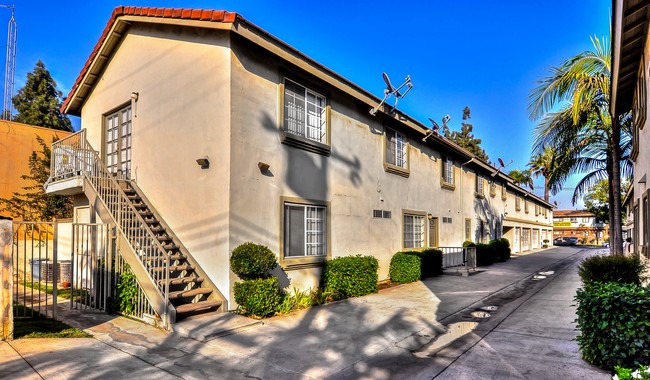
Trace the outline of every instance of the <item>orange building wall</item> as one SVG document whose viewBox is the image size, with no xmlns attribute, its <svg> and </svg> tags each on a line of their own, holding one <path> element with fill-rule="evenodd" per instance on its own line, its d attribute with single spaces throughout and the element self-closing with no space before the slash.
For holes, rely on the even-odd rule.
<svg viewBox="0 0 650 380">
<path fill-rule="evenodd" d="M 25 174 L 29 174 L 29 157 L 33 151 L 41 151 L 41 147 L 38 143 L 36 136 L 40 136 L 50 146 L 55 135 L 60 139 L 65 138 L 72 133 L 13 122 L 0 120 L 0 198 L 10 198 L 14 192 L 21 192 L 23 187 L 28 183 L 20 177 Z M 0 216 L 11 216 L 6 212 L 0 211 Z"/>
</svg>

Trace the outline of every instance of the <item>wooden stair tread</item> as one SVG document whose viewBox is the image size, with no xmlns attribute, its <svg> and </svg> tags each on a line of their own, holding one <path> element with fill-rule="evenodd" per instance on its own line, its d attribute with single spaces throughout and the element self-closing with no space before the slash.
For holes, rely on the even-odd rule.
<svg viewBox="0 0 650 380">
<path fill-rule="evenodd" d="M 176 299 L 189 297 L 193 297 L 199 295 L 203 295 L 212 293 L 212 290 L 208 288 L 195 288 L 195 289 L 176 291 L 170 291 L 169 294 L 169 299 Z"/>
<path fill-rule="evenodd" d="M 194 269 L 191 265 L 187 264 L 183 264 L 185 265 L 179 265 L 173 266 L 175 265 L 170 265 L 169 268 L 170 272 L 177 271 L 183 271 L 183 270 L 187 271 L 191 271 Z M 157 271 L 164 271 L 166 267 L 154 267 L 156 268 L 152 268 L 152 270 Z"/>
<path fill-rule="evenodd" d="M 179 285 L 186 284 L 194 282 L 195 283 L 200 283 L 204 281 L 205 280 L 201 277 L 179 277 L 175 278 L 172 278 L 167 281 L 169 281 L 169 285 Z M 159 284 L 163 285 L 165 282 L 165 280 L 158 280 Z"/>
<path fill-rule="evenodd" d="M 165 259 L 164 256 L 149 256 L 147 257 L 143 257 L 142 260 L 145 261 L 153 261 L 158 260 L 162 261 Z M 187 259 L 185 258 L 187 257 L 180 253 L 170 254 L 170 260 L 182 260 Z"/>
<path fill-rule="evenodd" d="M 176 313 L 181 314 L 197 312 L 219 307 L 222 305 L 222 301 L 200 301 L 200 302 L 184 304 L 176 307 Z"/>
</svg>

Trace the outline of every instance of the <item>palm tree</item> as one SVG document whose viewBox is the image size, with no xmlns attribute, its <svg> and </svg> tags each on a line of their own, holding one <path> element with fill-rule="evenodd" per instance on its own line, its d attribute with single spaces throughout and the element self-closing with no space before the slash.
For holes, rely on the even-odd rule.
<svg viewBox="0 0 650 380">
<path fill-rule="evenodd" d="M 541 79 L 538 86 L 532 90 L 529 96 L 529 114 L 531 119 L 540 121 L 536 128 L 533 154 L 542 154 L 545 147 L 549 146 L 554 147 L 556 157 L 553 169 L 549 174 L 548 180 L 551 192 L 557 193 L 569 176 L 575 174 L 585 174 L 574 192 L 573 203 L 591 186 L 601 179 L 609 178 L 610 228 L 612 236 L 611 254 L 622 254 L 622 230 L 620 188 L 622 171 L 625 175 L 629 168 L 625 152 L 629 134 L 626 128 L 630 118 L 626 116 L 614 121 L 609 114 L 611 57 L 608 40 L 592 37 L 593 50 L 581 53 L 565 61 L 558 67 L 551 68 L 551 75 Z"/>
<path fill-rule="evenodd" d="M 520 170 L 514 169 L 507 174 L 512 178 L 514 183 L 520 186 L 526 186 L 532 190 L 530 191 L 534 190 L 533 179 L 531 170 Z"/>
<path fill-rule="evenodd" d="M 552 147 L 544 147 L 541 153 L 538 153 L 532 156 L 528 164 L 532 173 L 535 178 L 539 177 L 540 175 L 544 177 L 545 182 L 544 187 L 544 200 L 548 202 L 549 200 L 549 175 L 552 170 L 552 167 L 554 163 L 555 151 Z"/>
</svg>

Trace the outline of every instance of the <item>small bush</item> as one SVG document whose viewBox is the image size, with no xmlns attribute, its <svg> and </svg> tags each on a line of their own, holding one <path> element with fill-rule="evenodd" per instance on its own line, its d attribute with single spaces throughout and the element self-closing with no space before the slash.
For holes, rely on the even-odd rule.
<svg viewBox="0 0 650 380">
<path fill-rule="evenodd" d="M 230 260 L 230 269 L 243 280 L 261 278 L 265 277 L 270 270 L 277 266 L 277 262 L 275 254 L 267 247 L 249 242 L 240 245 L 233 250 Z"/>
<path fill-rule="evenodd" d="M 421 251 L 415 251 L 403 252 L 408 254 L 418 256 L 421 260 L 421 279 L 423 279 L 434 276 L 441 275 L 443 271 L 442 270 L 442 251 L 435 249 L 431 248 L 429 249 L 425 249 Z"/>
<path fill-rule="evenodd" d="M 263 279 L 251 279 L 234 283 L 234 295 L 235 301 L 239 304 L 240 312 L 245 315 L 251 315 L 261 317 L 272 316 L 275 312 L 281 299 L 278 284 L 278 279 L 274 277 Z"/>
<path fill-rule="evenodd" d="M 364 256 L 359 255 L 355 256 L 340 257 L 330 260 L 326 260 L 323 268 L 322 285 L 325 292 L 330 292 L 335 299 L 340 299 L 361 296 L 377 292 L 378 288 L 377 284 L 378 280 L 378 260 L 372 256 Z"/>
<path fill-rule="evenodd" d="M 389 269 L 389 276 L 391 281 L 399 283 L 408 283 L 417 281 L 422 278 L 422 258 L 419 256 L 404 252 L 396 252 L 391 259 Z"/>
<path fill-rule="evenodd" d="M 581 333 L 576 339 L 579 345 L 582 357 L 587 361 L 610 371 L 614 366 L 635 367 L 644 364 L 650 356 L 650 290 L 633 284 L 605 283 L 591 282 L 586 284 L 584 289 L 578 289 L 575 299 L 578 303 L 576 321 Z"/>
<path fill-rule="evenodd" d="M 477 243 L 476 246 L 477 266 L 487 266 L 491 265 L 496 262 L 496 253 L 494 245 L 490 245 L 481 243 Z"/>
<path fill-rule="evenodd" d="M 509 241 L 505 238 L 500 238 L 502 239 L 493 240 L 489 243 L 494 248 L 495 261 L 500 262 L 504 262 L 510 259 L 511 255 L 511 251 Z"/>
<path fill-rule="evenodd" d="M 578 272 L 584 284 L 595 282 L 612 282 L 633 284 L 640 285 L 644 279 L 643 274 L 645 267 L 644 263 L 637 257 L 609 256 L 592 256 L 582 261 Z"/>
<path fill-rule="evenodd" d="M 469 240 L 468 240 L 464 242 L 463 242 L 462 246 L 465 247 L 474 247 L 475 245 L 476 244 Z"/>
</svg>

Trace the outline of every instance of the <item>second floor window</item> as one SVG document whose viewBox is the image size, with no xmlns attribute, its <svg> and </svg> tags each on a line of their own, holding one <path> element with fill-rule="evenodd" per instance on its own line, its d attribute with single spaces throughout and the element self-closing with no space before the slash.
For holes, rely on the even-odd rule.
<svg viewBox="0 0 650 380">
<path fill-rule="evenodd" d="M 319 94 L 299 84 L 288 79 L 285 79 L 284 94 L 284 128 L 286 132 L 312 140 L 320 143 L 327 144 L 326 98 Z"/>
<path fill-rule="evenodd" d="M 401 134 L 386 128 L 386 161 L 388 164 L 396 166 L 402 168 L 407 168 L 407 143 L 405 137 Z"/>
<path fill-rule="evenodd" d="M 484 194 L 484 179 L 481 175 L 477 174 L 476 179 L 476 193 L 482 195 Z"/>
<path fill-rule="evenodd" d="M 443 160 L 443 182 L 444 182 L 448 184 L 454 184 L 454 171 L 453 160 L 449 157 L 445 157 Z"/>
</svg>

